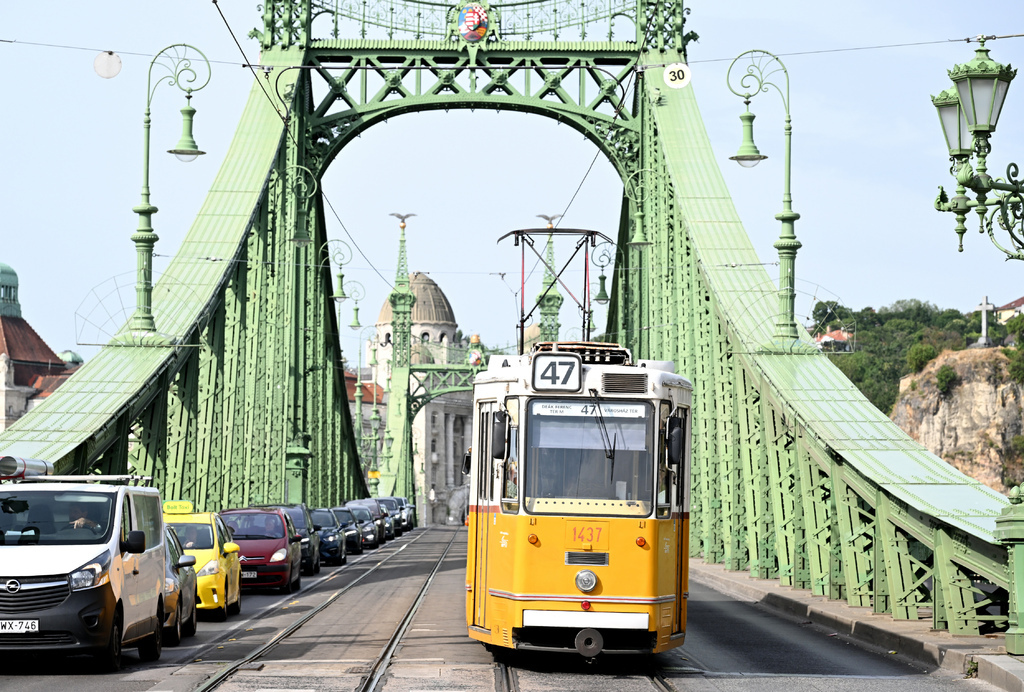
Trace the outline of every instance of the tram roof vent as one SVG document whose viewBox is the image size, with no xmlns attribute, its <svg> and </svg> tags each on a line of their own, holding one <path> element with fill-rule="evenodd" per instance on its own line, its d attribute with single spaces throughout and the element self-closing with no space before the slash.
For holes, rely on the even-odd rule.
<svg viewBox="0 0 1024 692">
<path fill-rule="evenodd" d="M 602 389 L 605 393 L 624 394 L 643 394 L 647 392 L 648 378 L 647 373 L 614 373 L 606 372 L 602 374 Z"/>
<path fill-rule="evenodd" d="M 615 343 L 593 342 L 539 342 L 533 346 L 532 353 L 556 351 L 579 354 L 584 364 L 595 364 L 629 366 L 633 365 L 632 357 L 629 350 Z"/>
</svg>

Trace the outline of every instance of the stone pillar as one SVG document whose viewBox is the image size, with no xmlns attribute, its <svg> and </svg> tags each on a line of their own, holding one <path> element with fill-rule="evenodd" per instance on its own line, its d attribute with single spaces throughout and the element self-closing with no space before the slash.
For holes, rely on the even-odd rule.
<svg viewBox="0 0 1024 692">
<path fill-rule="evenodd" d="M 444 454 L 445 474 L 446 488 L 451 488 L 454 484 L 455 475 L 454 446 L 454 414 L 444 413 Z"/>
</svg>

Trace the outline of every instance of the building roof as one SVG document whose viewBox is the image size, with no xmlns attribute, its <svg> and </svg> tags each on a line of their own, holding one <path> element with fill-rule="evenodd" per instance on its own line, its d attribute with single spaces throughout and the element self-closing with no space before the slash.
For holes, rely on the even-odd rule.
<svg viewBox="0 0 1024 692">
<path fill-rule="evenodd" d="M 23 318 L 4 315 L 0 315 L 0 353 L 5 354 L 19 365 L 15 370 L 15 385 L 28 386 L 37 374 L 46 374 L 65 370 L 66 363 L 53 351 Z"/>
<path fill-rule="evenodd" d="M 995 308 L 995 311 L 998 312 L 1009 310 L 1013 310 L 1022 306 L 1024 306 L 1024 297 L 1021 297 L 1005 305 Z"/>
<path fill-rule="evenodd" d="M 376 401 L 379 403 L 384 401 L 384 389 L 370 381 L 364 380 L 362 384 L 362 397 L 363 403 L 373 403 L 374 399 L 374 392 L 376 389 Z M 356 373 L 348 371 L 344 371 L 347 396 L 348 401 L 355 401 Z"/>
<path fill-rule="evenodd" d="M 817 334 L 814 338 L 816 342 L 840 341 L 843 342 L 848 341 L 852 335 L 844 330 L 838 329 L 822 334 Z"/>
<path fill-rule="evenodd" d="M 29 385 L 38 391 L 29 398 L 36 399 L 40 399 L 48 397 L 72 375 L 77 368 L 69 368 L 64 371 L 56 374 L 36 375 L 32 380 Z"/>
<path fill-rule="evenodd" d="M 412 321 L 413 325 L 423 323 L 448 324 L 454 327 L 457 325 L 450 303 L 444 293 L 431 278 L 421 272 L 415 272 L 410 275 L 410 287 L 416 298 L 412 313 Z M 393 315 L 390 301 L 385 299 L 376 324 L 391 323 Z"/>
</svg>

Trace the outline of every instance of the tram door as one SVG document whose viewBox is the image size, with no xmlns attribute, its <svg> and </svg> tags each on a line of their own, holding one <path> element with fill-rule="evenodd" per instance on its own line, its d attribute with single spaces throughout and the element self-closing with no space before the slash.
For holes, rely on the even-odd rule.
<svg viewBox="0 0 1024 692">
<path fill-rule="evenodd" d="M 487 630 L 488 558 L 489 533 L 495 508 L 492 504 L 493 488 L 493 460 L 491 450 L 491 438 L 492 417 L 498 406 L 497 402 L 484 402 L 480 404 L 477 447 L 478 451 L 474 482 L 476 494 L 471 500 L 476 507 L 476 537 L 474 549 L 475 553 L 474 604 L 473 625 Z"/>
<path fill-rule="evenodd" d="M 677 529 L 676 580 L 676 595 L 673 634 L 686 632 L 685 611 L 688 587 L 688 560 L 689 544 L 686 538 L 688 534 L 688 527 L 684 519 L 689 513 L 691 443 L 690 432 L 689 409 L 681 407 L 676 410 L 675 415 L 681 418 L 681 427 L 684 432 L 683 455 L 675 476 L 674 496 L 672 509 Z"/>
</svg>

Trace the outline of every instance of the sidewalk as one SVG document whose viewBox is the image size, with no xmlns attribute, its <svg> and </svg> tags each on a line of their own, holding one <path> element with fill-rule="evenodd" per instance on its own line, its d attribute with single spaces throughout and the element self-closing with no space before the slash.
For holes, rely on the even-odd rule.
<svg viewBox="0 0 1024 692">
<path fill-rule="evenodd" d="M 809 591 L 780 586 L 777 581 L 751 578 L 748 573 L 726 571 L 722 565 L 709 564 L 690 558 L 690 580 L 741 600 L 755 601 L 787 615 L 819 624 L 856 639 L 869 646 L 899 654 L 924 664 L 966 674 L 976 665 L 976 678 L 1010 692 L 1024 692 L 1024 657 L 1006 655 L 1002 634 L 971 637 L 955 637 L 944 631 L 930 630 L 930 620 L 907 621 L 895 620 L 888 615 L 873 614 L 868 608 L 853 608 L 844 601 L 831 601 L 824 597 L 812 595 Z"/>
</svg>

